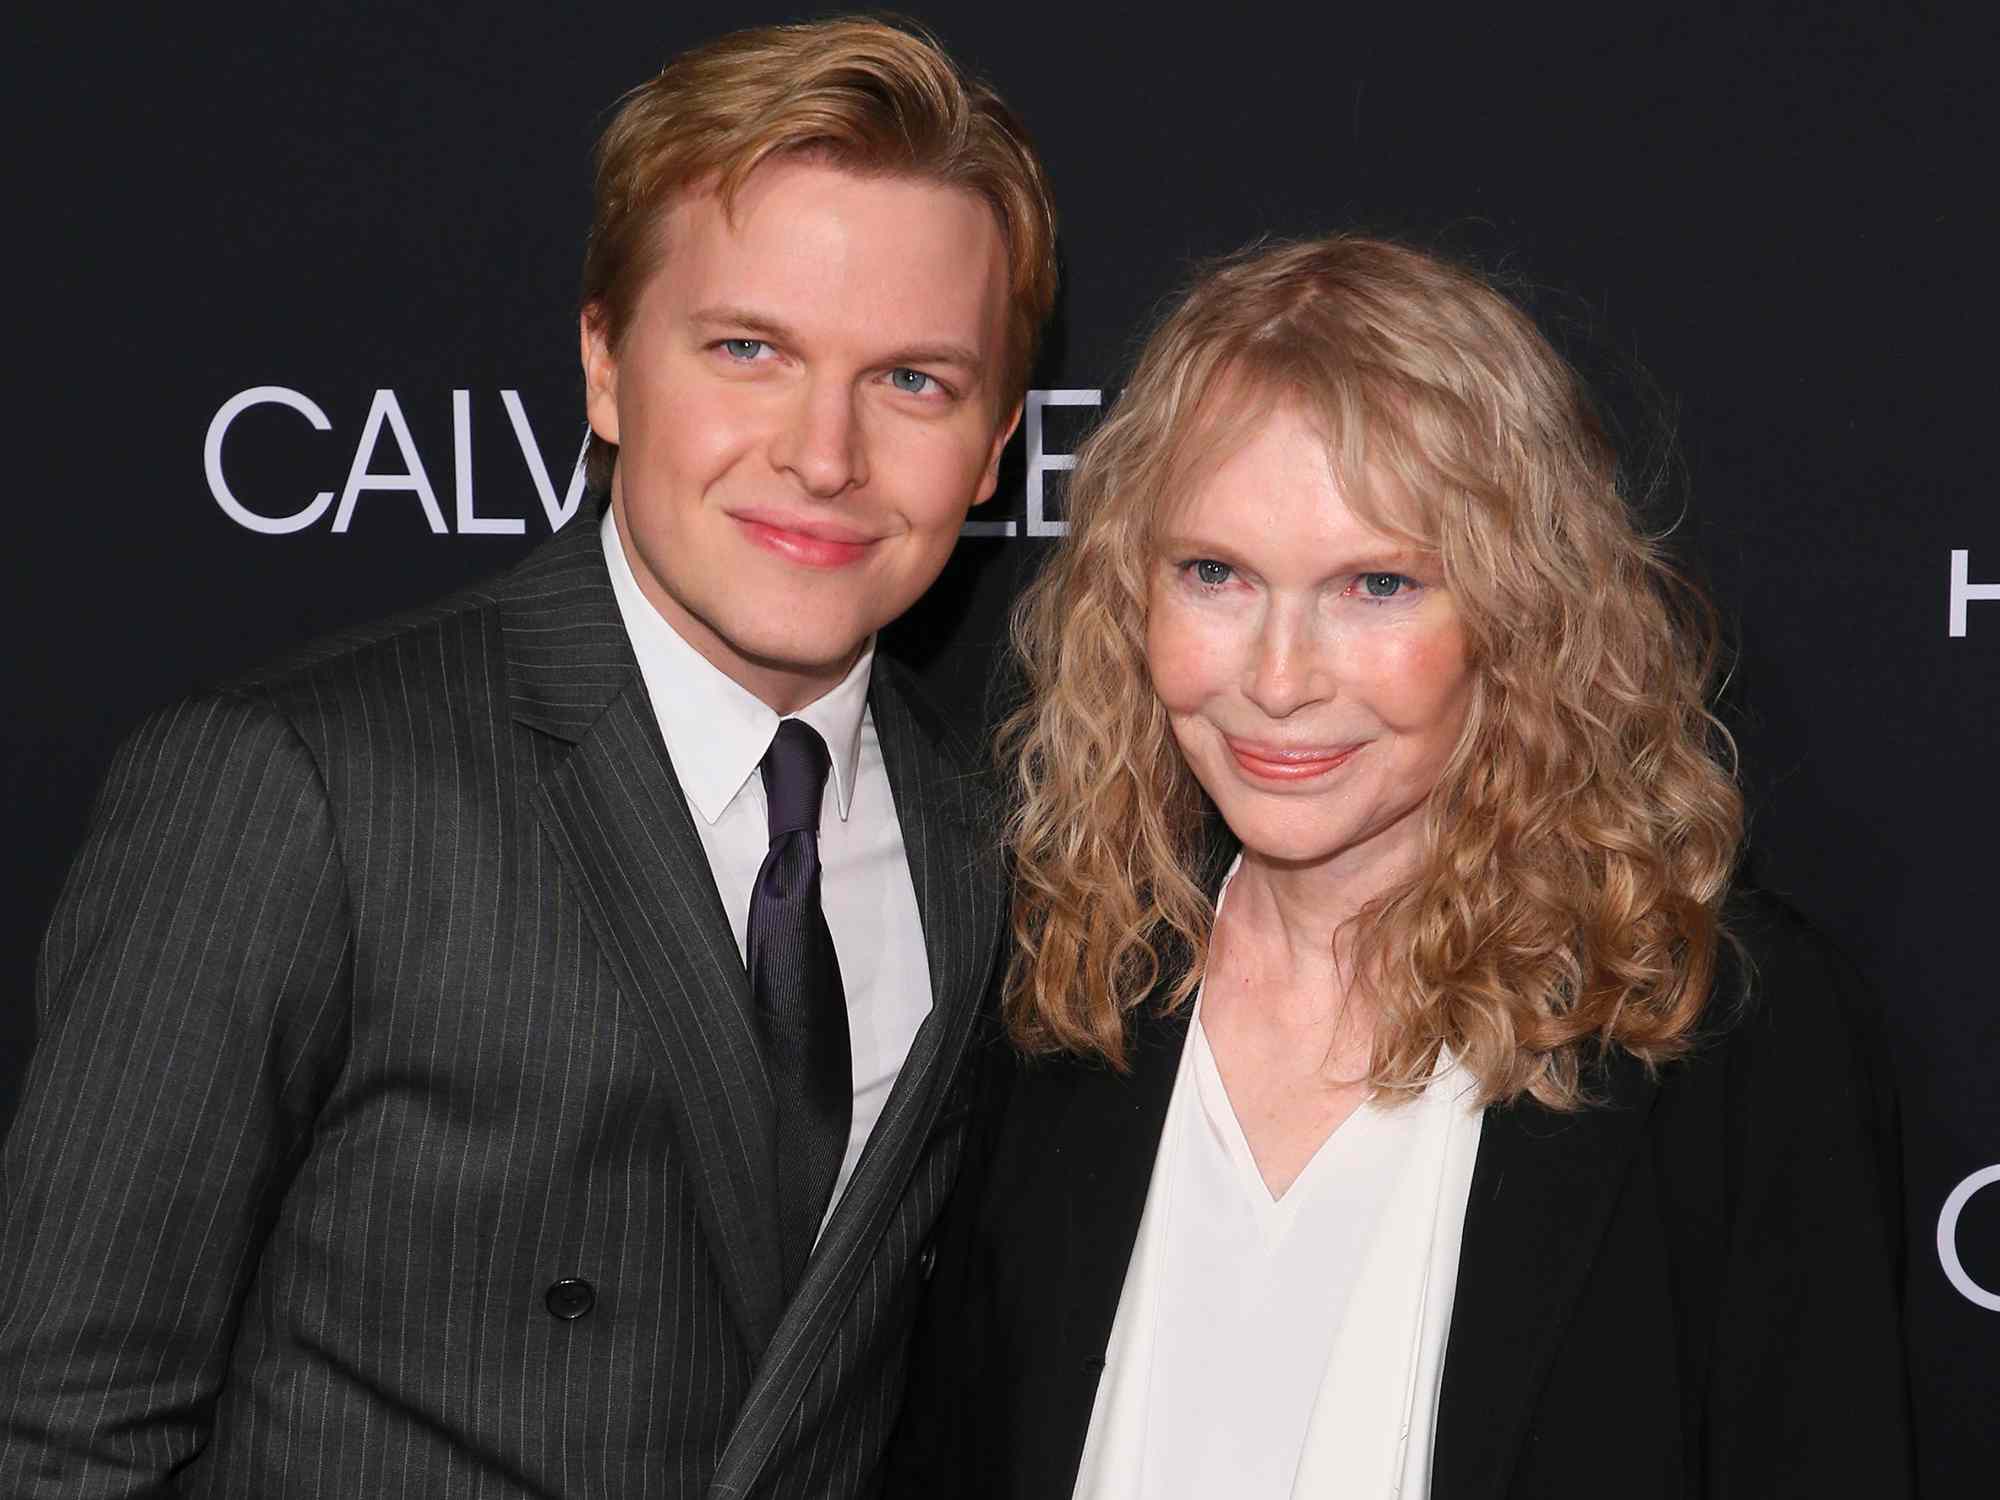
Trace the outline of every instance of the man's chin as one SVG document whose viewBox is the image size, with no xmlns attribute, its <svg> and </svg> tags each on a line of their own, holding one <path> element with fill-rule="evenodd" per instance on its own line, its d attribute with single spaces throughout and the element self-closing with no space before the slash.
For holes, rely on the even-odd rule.
<svg viewBox="0 0 2000 1500">
<path fill-rule="evenodd" d="M 748 665 L 760 671 L 809 677 L 825 677 L 837 680 L 851 668 L 873 634 L 872 630 L 838 651 L 829 655 L 822 642 L 755 642 L 736 645 L 736 654 Z"/>
<path fill-rule="evenodd" d="M 858 634 L 861 626 L 844 622 L 817 635 L 800 632 L 747 631 L 715 635 L 714 650 L 704 652 L 715 666 L 780 713 L 789 712 L 825 694 L 848 674 L 873 634 L 873 626 Z M 828 651 L 828 639 L 843 643 L 837 650 Z"/>
</svg>

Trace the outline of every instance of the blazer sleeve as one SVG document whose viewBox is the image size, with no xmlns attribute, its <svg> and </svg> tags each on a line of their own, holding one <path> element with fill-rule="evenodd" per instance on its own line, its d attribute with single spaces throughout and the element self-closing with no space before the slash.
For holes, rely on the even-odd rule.
<svg viewBox="0 0 2000 1500">
<path fill-rule="evenodd" d="M 0 1495 L 106 1497 L 154 1493 L 202 1447 L 258 1252 L 345 1046 L 350 954 L 346 886 L 321 773 L 298 734 L 275 711 L 243 697 L 217 696 L 164 711 L 141 728 L 117 755 L 46 935 L 36 980 L 38 1038 L 18 1112 L 0 1155 Z"/>
<path fill-rule="evenodd" d="M 1705 1493 L 1717 1496 L 1800 1497 L 1846 1494 L 1892 1497 L 1913 1493 L 1912 1457 L 1900 1305 L 1900 1163 L 1895 1098 L 1877 1012 L 1854 970 L 1792 918 L 1766 915 L 1747 933 L 1753 964 L 1747 1003 L 1737 1029 L 1728 1086 L 1738 1145 L 1730 1165 L 1737 1178 L 1719 1291 L 1708 1399 Z"/>
</svg>

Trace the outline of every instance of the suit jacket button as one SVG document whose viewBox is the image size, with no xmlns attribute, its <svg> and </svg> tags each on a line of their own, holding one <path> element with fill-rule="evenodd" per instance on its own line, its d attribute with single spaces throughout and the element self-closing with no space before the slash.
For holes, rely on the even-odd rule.
<svg viewBox="0 0 2000 1500">
<path fill-rule="evenodd" d="M 549 1312 L 558 1319 L 573 1321 L 591 1311 L 595 1301 L 594 1289 L 587 1281 L 575 1278 L 567 1278 L 551 1284 L 545 1295 L 545 1304 Z"/>
<path fill-rule="evenodd" d="M 927 1244 L 920 1253 L 917 1268 L 920 1279 L 927 1281 L 931 1278 L 934 1271 L 936 1260 L 936 1249 L 934 1245 Z"/>
</svg>

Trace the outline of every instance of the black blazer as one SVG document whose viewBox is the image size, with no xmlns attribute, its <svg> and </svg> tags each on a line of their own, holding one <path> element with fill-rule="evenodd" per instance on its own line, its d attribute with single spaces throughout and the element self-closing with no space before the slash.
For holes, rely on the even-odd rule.
<svg viewBox="0 0 2000 1500">
<path fill-rule="evenodd" d="M 1734 920 L 1755 964 L 1748 980 L 1732 958 L 1723 969 L 1704 1046 L 1654 1079 L 1623 1054 L 1596 1071 L 1602 1106 L 1562 1117 L 1529 1102 L 1488 1111 L 1473 1174 L 1435 1435 L 1434 1500 L 1567 1497 L 1888 1497 L 1909 1494 L 1909 1446 L 1898 1310 L 1893 1103 L 1874 1043 L 1860 1043 L 1852 978 L 1787 917 L 1747 903 Z M 1065 1058 L 1021 1065 L 994 1042 L 982 1087 L 987 1118 L 940 1237 L 940 1259 L 918 1335 L 910 1397 L 892 1450 L 890 1494 L 1061 1500 L 1072 1488 L 1186 1030 L 1186 1014 L 1139 1021 L 1130 1076 Z"/>
<path fill-rule="evenodd" d="M 893 663 L 878 658 L 870 700 L 907 848 L 935 1002 L 801 1287 L 785 1302 L 776 1248 L 772 1097 L 758 1058 L 745 971 L 620 620 L 593 525 L 584 517 L 510 574 L 423 613 L 156 716 L 119 753 L 50 929 L 39 975 L 40 1039 L 0 1171 L 0 1495 L 144 1494 L 171 1476 L 179 1493 L 222 1496 L 848 1496 L 871 1492 L 900 1393 L 924 1250 L 957 1168 L 965 1134 L 965 1048 L 998 952 L 1003 878 L 967 765 Z"/>
</svg>

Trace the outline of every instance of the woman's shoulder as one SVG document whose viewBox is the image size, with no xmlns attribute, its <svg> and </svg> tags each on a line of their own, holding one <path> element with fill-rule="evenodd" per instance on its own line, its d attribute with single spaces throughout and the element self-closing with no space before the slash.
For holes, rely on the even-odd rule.
<svg viewBox="0 0 2000 1500">
<path fill-rule="evenodd" d="M 1740 1067 L 1754 1065 L 1762 1076 L 1808 1088 L 1858 1073 L 1868 1078 L 1886 1077 L 1887 1049 L 1885 1015 L 1880 1001 L 1855 962 L 1829 937 L 1781 897 L 1751 886 L 1733 892 L 1723 911 L 1725 930 L 1697 1052 L 1720 1050 Z"/>
<path fill-rule="evenodd" d="M 1896 1290 L 1902 1280 L 1901 1173 L 1896 1102 L 1883 1011 L 1856 966 L 1828 936 L 1767 892 L 1742 891 L 1725 911 L 1730 936 L 1698 1048 L 1662 1070 L 1652 1118 L 1653 1158 L 1676 1293 L 1694 1336 L 1684 1346 L 1707 1384 L 1710 1461 L 1770 1479 L 1770 1465 L 1803 1461 L 1770 1435 L 1805 1430 L 1830 1399 L 1869 1417 L 1839 1460 L 1860 1494 L 1907 1494 L 1907 1454 Z M 1808 1454 L 1794 1481 L 1825 1455 Z"/>
<path fill-rule="evenodd" d="M 1727 930 L 1707 1011 L 1693 1052 L 1661 1072 L 1662 1133 L 1671 1154 L 1716 1164 L 1710 1151 L 1719 1143 L 1727 1160 L 1722 1169 L 1738 1192 L 1792 1194 L 1817 1181 L 1842 1194 L 1856 1192 L 1885 1226 L 1896 1223 L 1900 1204 L 1899 1121 L 1885 1012 L 1857 965 L 1824 933 L 1783 900 L 1767 892 L 1746 888 L 1733 894 L 1724 913 Z"/>
</svg>

